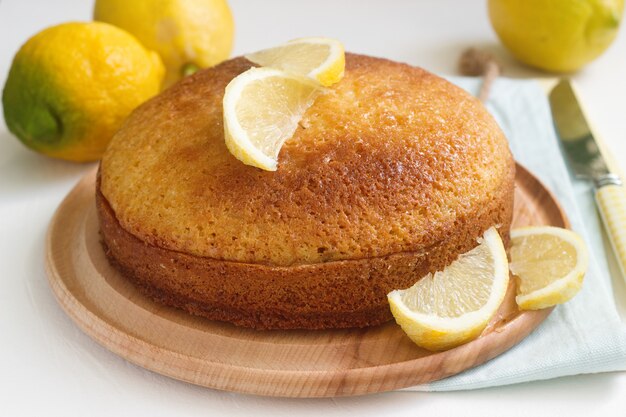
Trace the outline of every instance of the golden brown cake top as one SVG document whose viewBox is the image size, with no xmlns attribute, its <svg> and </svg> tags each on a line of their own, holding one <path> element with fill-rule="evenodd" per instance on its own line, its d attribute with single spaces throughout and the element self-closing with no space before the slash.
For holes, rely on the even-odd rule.
<svg viewBox="0 0 626 417">
<path fill-rule="evenodd" d="M 223 141 L 222 104 L 224 89 L 230 80 L 253 65 L 241 57 L 193 75 L 136 109 L 113 139 L 101 163 L 101 190 L 124 228 L 146 242 L 169 249 L 225 260 L 276 265 L 289 265 L 380 256 L 400 252 L 421 250 L 444 239 L 456 222 L 468 222 L 476 208 L 494 198 L 494 190 L 512 180 L 513 161 L 502 132 L 480 102 L 456 86 L 420 68 L 376 58 L 347 54 L 345 78 L 320 97 L 305 115 L 293 137 L 286 142 L 279 155 L 278 171 L 269 172 L 245 165 L 230 155 Z"/>
</svg>

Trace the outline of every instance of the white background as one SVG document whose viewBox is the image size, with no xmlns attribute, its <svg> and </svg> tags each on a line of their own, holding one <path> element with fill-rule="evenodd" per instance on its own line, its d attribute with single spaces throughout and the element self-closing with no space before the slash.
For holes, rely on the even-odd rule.
<svg viewBox="0 0 626 417">
<path fill-rule="evenodd" d="M 43 269 L 43 244 L 46 227 L 55 208 L 73 185 L 92 164 L 71 164 L 42 157 L 27 150 L 7 132 L 4 123 L 0 121 L 0 416 L 83 415 L 194 415 L 227 415 L 308 416 L 356 414 L 362 416 L 412 415 L 521 416 L 558 414 L 572 416 L 605 415 L 626 415 L 626 373 L 579 376 L 475 391 L 447 393 L 394 392 L 355 398 L 304 400 L 263 398 L 209 390 L 165 378 L 125 362 L 94 343 L 77 329 L 58 307 L 47 285 Z M 489 24 L 484 0 L 411 0 L 309 0 L 231 0 L 236 26 L 235 55 L 263 48 L 297 37 L 320 35 L 334 37 L 343 41 L 347 50 L 404 61 L 443 74 L 455 74 L 458 55 L 469 45 L 493 52 L 503 64 L 506 75 L 513 77 L 543 77 L 548 75 L 517 64 L 499 44 Z M 626 92 L 626 35 L 624 29 L 607 53 L 573 77 L 577 82 L 590 119 L 624 168 L 626 157 L 626 117 L 624 112 Z M 4 84 L 13 55 L 27 38 L 49 25 L 72 20 L 89 20 L 93 3 L 83 0 L 0 0 L 0 81 Z M 625 311 L 626 290 L 622 280 L 613 278 L 619 310 Z"/>
</svg>

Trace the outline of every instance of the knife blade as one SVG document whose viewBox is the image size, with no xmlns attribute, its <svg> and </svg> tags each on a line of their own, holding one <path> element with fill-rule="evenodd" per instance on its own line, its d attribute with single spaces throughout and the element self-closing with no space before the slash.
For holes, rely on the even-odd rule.
<svg viewBox="0 0 626 417">
<path fill-rule="evenodd" d="M 573 171 L 577 176 L 596 180 L 602 176 L 609 174 L 608 168 L 600 152 L 590 128 L 579 104 L 575 93 L 569 80 L 563 78 L 553 89 L 550 94 L 550 100 L 553 118 L 556 128 Z"/>
<path fill-rule="evenodd" d="M 610 171 L 602 155 L 595 138 L 582 109 L 571 82 L 567 79 L 561 79 L 549 94 L 549 98 L 554 124 L 572 169 L 577 176 L 593 180 L 595 188 L 595 198 L 604 224 L 610 239 L 623 276 L 626 280 L 626 197 L 620 177 Z"/>
</svg>

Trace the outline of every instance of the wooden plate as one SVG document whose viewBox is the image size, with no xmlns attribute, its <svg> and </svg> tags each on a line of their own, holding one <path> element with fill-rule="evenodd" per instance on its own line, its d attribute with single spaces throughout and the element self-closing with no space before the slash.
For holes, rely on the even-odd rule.
<svg viewBox="0 0 626 417">
<path fill-rule="evenodd" d="M 81 180 L 61 204 L 51 222 L 47 235 L 46 264 L 50 284 L 61 306 L 83 331 L 111 351 L 140 366 L 177 379 L 212 388 L 264 395 L 296 397 L 327 397 L 366 394 L 402 388 L 447 377 L 482 363 L 507 350 L 522 340 L 550 314 L 551 310 L 520 312 L 514 301 L 514 285 L 510 287 L 505 301 L 488 327 L 478 339 L 454 349 L 439 353 L 428 352 L 415 346 L 394 323 L 367 329 L 320 331 L 254 331 L 193 316 L 152 302 L 139 293 L 110 266 L 100 244 L 94 198 L 96 174 L 94 170 Z M 542 224 L 568 227 L 567 219 L 554 198 L 534 176 L 518 165 L 516 183 L 514 226 Z"/>
</svg>

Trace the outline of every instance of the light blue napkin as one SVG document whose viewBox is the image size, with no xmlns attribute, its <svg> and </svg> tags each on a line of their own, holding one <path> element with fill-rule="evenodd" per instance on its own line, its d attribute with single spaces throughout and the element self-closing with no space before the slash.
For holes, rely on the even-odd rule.
<svg viewBox="0 0 626 417">
<path fill-rule="evenodd" d="M 615 307 L 605 251 L 601 236 L 600 224 L 589 184 L 571 179 L 564 162 L 554 130 L 546 94 L 536 81 L 501 79 L 493 85 L 487 106 L 500 125 L 509 140 L 515 158 L 537 176 L 556 196 L 569 217 L 573 228 L 584 237 L 590 251 L 590 263 L 581 292 L 572 301 L 557 307 L 549 317 L 523 341 L 505 353 L 478 367 L 449 378 L 406 389 L 421 391 L 444 391 L 482 388 L 579 374 L 626 370 L 626 327 L 622 324 Z M 452 77 L 451 81 L 473 94 L 477 93 L 481 82 L 473 78 Z"/>
</svg>

